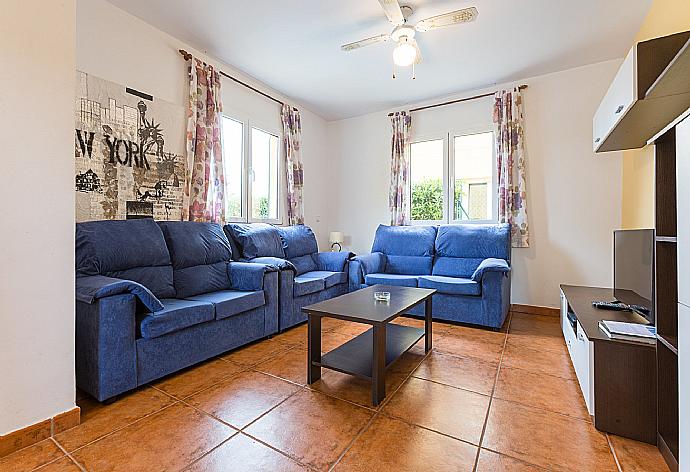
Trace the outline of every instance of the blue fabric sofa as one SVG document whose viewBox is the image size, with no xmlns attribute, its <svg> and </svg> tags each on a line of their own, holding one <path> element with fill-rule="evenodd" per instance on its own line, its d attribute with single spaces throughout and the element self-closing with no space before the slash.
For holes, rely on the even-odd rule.
<svg viewBox="0 0 690 472">
<path fill-rule="evenodd" d="M 280 268 L 279 283 L 279 330 L 281 331 L 308 320 L 301 311 L 301 307 L 347 293 L 348 289 L 348 263 L 351 253 L 343 252 L 319 252 L 315 235 L 307 225 L 280 227 L 259 223 L 251 224 L 229 224 L 224 227 L 226 233 L 241 253 L 241 260 L 275 265 Z"/>
<path fill-rule="evenodd" d="M 467 323 L 499 329 L 503 324 L 510 308 L 510 225 L 466 225 L 416 226 L 378 226 L 371 253 L 354 257 L 350 264 L 349 277 L 350 291 L 377 284 L 396 285 L 436 289 L 432 304 L 432 316 L 436 319 Z M 410 313 L 423 315 L 423 307 L 416 307 Z"/>
<path fill-rule="evenodd" d="M 266 264 L 232 262 L 230 245 L 220 225 L 207 223 L 181 222 L 155 222 L 150 219 L 87 222 L 76 224 L 76 377 L 78 387 L 102 401 L 224 352 L 275 333 L 278 328 L 278 268 Z"/>
</svg>

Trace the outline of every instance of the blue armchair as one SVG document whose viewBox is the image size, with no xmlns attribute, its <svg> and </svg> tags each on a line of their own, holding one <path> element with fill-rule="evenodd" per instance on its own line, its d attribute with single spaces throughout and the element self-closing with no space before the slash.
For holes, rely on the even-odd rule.
<svg viewBox="0 0 690 472">
<path fill-rule="evenodd" d="M 271 265 L 232 262 L 230 246 L 220 225 L 188 222 L 155 222 L 149 219 L 119 221 L 98 221 L 76 224 L 76 367 L 77 385 L 100 401 L 109 399 L 131 389 L 234 348 L 277 332 L 278 323 L 278 271 Z"/>
<path fill-rule="evenodd" d="M 240 249 L 244 260 L 274 265 L 280 269 L 279 284 L 279 330 L 281 331 L 305 321 L 307 317 L 301 311 L 302 307 L 346 293 L 348 289 L 348 263 L 351 253 L 343 252 L 319 252 L 315 235 L 308 226 L 300 225 L 285 227 L 277 227 L 266 224 L 232 224 L 224 226 L 226 233 Z"/>
<path fill-rule="evenodd" d="M 510 225 L 468 225 L 410 226 L 394 227 L 381 225 L 377 230 L 371 253 L 354 257 L 350 264 L 349 279 L 350 291 L 376 284 L 397 285 L 436 289 L 432 304 L 432 316 L 436 319 L 474 324 L 499 329 L 503 324 L 510 309 Z M 423 315 L 423 307 L 415 307 L 410 313 Z"/>
</svg>

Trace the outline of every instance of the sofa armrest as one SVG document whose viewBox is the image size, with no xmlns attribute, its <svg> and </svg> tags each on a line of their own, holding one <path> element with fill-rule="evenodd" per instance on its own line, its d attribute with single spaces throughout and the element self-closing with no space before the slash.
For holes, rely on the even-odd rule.
<svg viewBox="0 0 690 472">
<path fill-rule="evenodd" d="M 355 255 L 350 252 L 320 252 L 312 255 L 318 270 L 334 272 L 344 272 L 346 267 L 347 261 Z"/>
<path fill-rule="evenodd" d="M 298 272 L 296 268 L 292 263 L 287 260 L 281 258 L 271 257 L 256 257 L 258 258 L 248 259 L 242 262 L 256 263 L 261 264 L 270 265 L 281 271 L 286 270 L 290 270 L 294 272 Z"/>
<path fill-rule="evenodd" d="M 164 306 L 156 296 L 146 287 L 134 281 L 97 275 L 76 278 L 76 299 L 81 302 L 92 304 L 97 300 L 111 296 L 126 294 L 132 294 L 138 298 L 149 311 L 154 312 L 163 310 Z"/>
<path fill-rule="evenodd" d="M 511 271 L 510 267 L 506 261 L 502 259 L 492 258 L 487 258 L 482 261 L 472 275 L 471 279 L 476 282 L 481 281 L 485 273 L 492 272 L 507 273 Z"/>
<path fill-rule="evenodd" d="M 228 265 L 228 273 L 230 280 L 232 289 L 244 291 L 255 291 L 264 289 L 264 277 L 266 273 L 277 272 L 278 268 L 274 265 L 251 262 L 230 262 Z"/>
<path fill-rule="evenodd" d="M 349 279 L 349 291 L 359 290 L 364 282 L 364 278 L 366 274 L 384 272 L 385 269 L 386 259 L 384 254 L 379 252 L 369 254 L 357 255 L 350 260 L 348 279 Z"/>
<path fill-rule="evenodd" d="M 129 292 L 96 299 L 91 303 L 76 301 L 75 338 L 75 361 L 77 386 L 93 396 L 100 402 L 137 387 L 136 343 L 137 329 L 137 297 Z"/>
</svg>

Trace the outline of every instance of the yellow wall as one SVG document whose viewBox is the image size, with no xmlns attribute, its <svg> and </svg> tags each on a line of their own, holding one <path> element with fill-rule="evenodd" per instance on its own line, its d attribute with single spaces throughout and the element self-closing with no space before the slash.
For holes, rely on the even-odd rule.
<svg viewBox="0 0 690 472">
<path fill-rule="evenodd" d="M 654 226 L 654 212 L 653 208 L 654 188 L 653 146 L 648 146 L 640 150 L 624 151 L 622 176 L 623 180 L 622 199 L 622 227 L 627 229 L 640 228 L 650 228 Z M 635 42 L 638 42 L 683 31 L 690 30 L 690 0 L 654 0 L 649 12 L 635 38 Z"/>
</svg>

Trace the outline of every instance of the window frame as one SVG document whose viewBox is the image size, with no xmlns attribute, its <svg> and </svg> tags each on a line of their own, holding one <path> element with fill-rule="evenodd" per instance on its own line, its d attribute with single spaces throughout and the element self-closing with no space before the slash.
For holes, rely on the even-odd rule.
<svg viewBox="0 0 690 472">
<path fill-rule="evenodd" d="M 491 209 L 492 219 L 471 220 L 452 219 L 453 213 L 455 186 L 455 138 L 465 136 L 488 133 L 494 133 L 493 126 L 478 126 L 441 132 L 420 134 L 411 139 L 407 149 L 410 161 L 409 166 L 408 193 L 408 207 L 410 214 L 410 225 L 466 224 L 496 224 L 498 220 L 497 171 L 496 160 L 495 137 L 492 141 L 492 169 L 491 184 L 492 188 Z M 412 220 L 412 177 L 413 173 L 412 150 L 412 145 L 417 143 L 443 139 L 444 147 L 442 185 L 443 183 L 443 220 Z"/>
<path fill-rule="evenodd" d="M 228 119 L 241 123 L 243 127 L 242 160 L 242 188 L 241 217 L 230 217 L 226 214 L 226 221 L 238 223 L 264 223 L 278 225 L 283 225 L 283 218 L 285 213 L 284 202 L 285 190 L 284 162 L 283 155 L 284 151 L 281 143 L 283 142 L 282 129 L 277 126 L 271 126 L 264 121 L 255 119 L 244 112 L 230 109 L 224 110 L 221 116 L 221 120 Z M 251 205 L 253 188 L 252 181 L 252 150 L 253 146 L 252 133 L 253 129 L 275 136 L 278 140 L 277 153 L 277 203 L 276 208 L 277 218 L 253 218 Z"/>
</svg>

